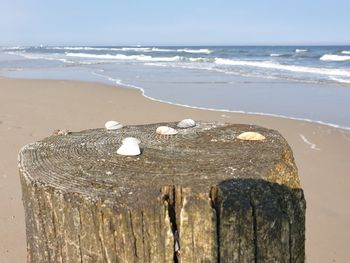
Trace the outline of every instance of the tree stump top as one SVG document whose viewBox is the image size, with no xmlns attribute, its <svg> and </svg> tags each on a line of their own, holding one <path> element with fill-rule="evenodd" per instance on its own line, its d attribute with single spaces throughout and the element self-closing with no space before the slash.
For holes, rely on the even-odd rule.
<svg viewBox="0 0 350 263">
<path fill-rule="evenodd" d="M 196 122 L 196 127 L 185 129 L 177 129 L 179 134 L 168 136 L 157 135 L 155 131 L 158 126 L 165 125 L 176 128 L 176 123 L 163 123 L 133 126 L 126 126 L 118 130 L 93 129 L 62 135 L 52 136 L 26 146 L 21 151 L 19 155 L 19 167 L 22 174 L 35 185 L 51 188 L 62 193 L 71 193 L 80 195 L 92 200 L 101 200 L 107 203 L 112 203 L 114 207 L 133 207 L 146 205 L 159 195 L 161 188 L 165 186 L 180 186 L 184 188 L 189 188 L 196 193 L 210 192 L 211 187 L 216 186 L 221 182 L 231 179 L 252 179 L 263 180 L 284 185 L 290 188 L 300 188 L 300 185 L 291 149 L 283 137 L 277 131 L 266 129 L 258 126 Z M 135 137 L 141 140 L 141 155 L 129 157 L 116 154 L 122 140 L 127 137 Z M 261 133 L 267 138 L 262 141 L 243 141 L 236 138 L 239 134 L 247 131 L 253 131 Z"/>
<path fill-rule="evenodd" d="M 281 135 L 275 131 L 256 126 L 198 122 L 194 128 L 179 129 L 176 135 L 161 136 L 156 134 L 157 127 L 166 125 L 175 128 L 177 123 L 165 123 L 124 127 L 118 130 L 97 129 L 52 136 L 24 147 L 19 154 L 19 165 L 26 219 L 28 262 L 141 262 L 145 263 L 158 262 L 197 262 L 305 262 L 305 203 L 291 149 Z M 130 157 L 118 155 L 117 151 L 125 137 L 137 137 L 141 142 L 141 155 Z M 242 132 L 257 131 L 266 138 L 260 141 L 244 141 L 237 138 Z"/>
</svg>

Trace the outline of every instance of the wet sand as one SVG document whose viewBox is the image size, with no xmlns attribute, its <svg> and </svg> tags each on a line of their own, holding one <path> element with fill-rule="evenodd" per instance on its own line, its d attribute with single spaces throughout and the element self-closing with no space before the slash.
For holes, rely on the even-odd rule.
<svg viewBox="0 0 350 263">
<path fill-rule="evenodd" d="M 318 124 L 273 117 L 202 110 L 176 106 L 150 100 L 142 96 L 141 92 L 137 90 L 121 88 L 100 84 L 71 81 L 19 80 L 0 78 L 0 235 L 0 257 L 6 262 L 26 262 L 26 250 L 24 212 L 21 200 L 21 191 L 17 167 L 17 153 L 22 146 L 50 135 L 54 129 L 67 129 L 75 131 L 103 126 L 106 120 L 114 119 L 126 124 L 139 124 L 179 120 L 185 118 L 201 120 L 255 124 L 278 130 L 287 139 L 293 150 L 307 202 L 306 233 L 306 248 L 307 262 L 348 262 L 348 249 L 350 242 L 350 209 L 348 205 L 350 198 L 350 143 L 350 132 Z"/>
</svg>

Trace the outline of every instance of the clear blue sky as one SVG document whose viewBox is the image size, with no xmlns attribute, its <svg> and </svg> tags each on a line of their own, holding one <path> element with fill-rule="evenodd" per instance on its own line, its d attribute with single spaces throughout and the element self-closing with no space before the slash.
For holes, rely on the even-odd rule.
<svg viewBox="0 0 350 263">
<path fill-rule="evenodd" d="M 111 0 L 0 0 L 0 45 L 136 45 L 180 45 L 231 44 L 235 45 L 250 44 L 350 44 L 350 0 L 243 0 L 239 1 L 229 0 L 146 0 L 127 0 L 121 1 Z"/>
</svg>

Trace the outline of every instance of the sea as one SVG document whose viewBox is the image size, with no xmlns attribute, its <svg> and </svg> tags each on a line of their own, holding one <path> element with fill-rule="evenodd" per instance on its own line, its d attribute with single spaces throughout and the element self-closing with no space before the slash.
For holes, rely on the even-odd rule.
<svg viewBox="0 0 350 263">
<path fill-rule="evenodd" d="M 146 97 L 155 100 L 190 107 L 214 110 L 251 113 L 310 121 L 350 130 L 350 46 L 139 46 L 26 46 L 0 47 L 0 76 L 13 78 L 56 79 L 89 81 L 140 89 Z"/>
</svg>

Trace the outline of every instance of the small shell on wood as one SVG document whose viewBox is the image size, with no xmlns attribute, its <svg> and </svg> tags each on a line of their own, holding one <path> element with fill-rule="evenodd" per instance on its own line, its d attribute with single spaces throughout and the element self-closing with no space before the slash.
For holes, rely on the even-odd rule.
<svg viewBox="0 0 350 263">
<path fill-rule="evenodd" d="M 52 134 L 53 135 L 67 135 L 71 132 L 70 131 L 66 129 L 62 130 L 58 129 L 56 130 L 54 130 Z"/>
<path fill-rule="evenodd" d="M 160 126 L 156 129 L 156 133 L 162 135 L 174 135 L 178 133 L 176 130 L 170 127 L 166 126 Z"/>
<path fill-rule="evenodd" d="M 130 137 L 126 137 L 128 138 L 123 139 L 121 147 L 117 150 L 117 154 L 122 155 L 129 156 L 133 156 L 140 155 L 141 153 L 139 145 L 141 141 L 136 138 Z"/>
<path fill-rule="evenodd" d="M 265 136 L 261 135 L 260 133 L 254 132 L 244 132 L 240 134 L 237 138 L 241 140 L 264 140 L 266 139 Z"/>
<path fill-rule="evenodd" d="M 124 144 L 117 150 L 117 154 L 127 156 L 133 156 L 140 155 L 141 153 L 139 146 L 140 145 L 134 144 Z"/>
<path fill-rule="evenodd" d="M 184 119 L 178 123 L 177 126 L 177 127 L 182 128 L 187 128 L 194 127 L 196 124 L 194 120 L 192 119 Z"/>
<path fill-rule="evenodd" d="M 138 145 L 139 144 L 142 142 L 138 139 L 133 137 L 128 137 L 122 140 L 122 144 L 133 144 L 133 143 Z"/>
<path fill-rule="evenodd" d="M 105 128 L 108 130 L 114 130 L 122 128 L 123 126 L 122 124 L 116 121 L 110 120 L 112 121 L 107 121 L 105 124 Z"/>
</svg>

